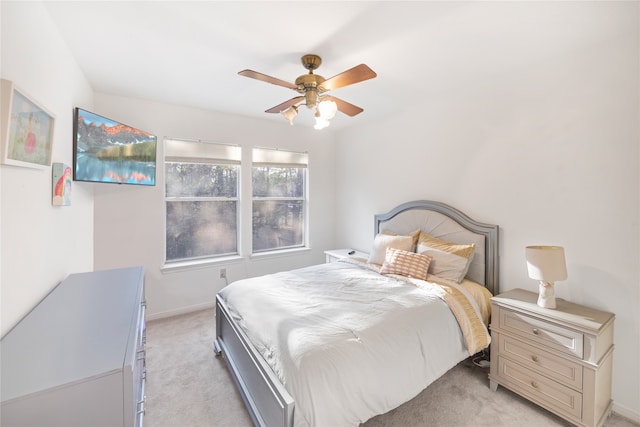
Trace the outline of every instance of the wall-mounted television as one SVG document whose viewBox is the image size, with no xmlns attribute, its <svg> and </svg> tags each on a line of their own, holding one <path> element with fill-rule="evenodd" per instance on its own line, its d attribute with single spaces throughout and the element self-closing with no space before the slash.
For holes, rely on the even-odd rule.
<svg viewBox="0 0 640 427">
<path fill-rule="evenodd" d="M 156 179 L 156 158 L 157 136 L 80 108 L 75 108 L 74 115 L 74 127 L 73 160 L 74 180 L 79 181 L 143 185 L 154 186 Z"/>
</svg>

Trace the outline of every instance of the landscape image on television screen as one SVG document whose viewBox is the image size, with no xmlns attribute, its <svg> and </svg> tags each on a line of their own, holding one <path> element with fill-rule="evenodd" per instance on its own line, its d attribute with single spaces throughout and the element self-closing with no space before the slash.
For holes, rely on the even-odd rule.
<svg viewBox="0 0 640 427">
<path fill-rule="evenodd" d="M 123 124 L 77 107 L 74 125 L 75 136 L 74 147 L 74 180 L 95 182 L 146 185 L 155 185 L 156 173 L 156 155 L 157 137 L 149 133 Z"/>
</svg>

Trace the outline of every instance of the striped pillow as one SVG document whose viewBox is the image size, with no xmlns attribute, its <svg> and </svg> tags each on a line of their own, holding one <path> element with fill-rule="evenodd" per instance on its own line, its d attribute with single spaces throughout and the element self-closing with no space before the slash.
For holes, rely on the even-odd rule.
<svg viewBox="0 0 640 427">
<path fill-rule="evenodd" d="M 413 245 L 411 250 L 412 252 L 416 252 L 416 247 L 419 237 L 422 232 L 419 228 L 413 232 L 406 234 L 413 238 Z M 399 234 L 387 229 L 380 230 L 380 234 L 387 235 L 397 236 L 402 234 Z"/>
<path fill-rule="evenodd" d="M 397 274 L 423 280 L 426 280 L 429 266 L 431 259 L 428 255 L 414 253 L 399 249 L 387 248 L 385 259 L 380 271 L 381 274 Z"/>
<path fill-rule="evenodd" d="M 419 246 L 426 246 L 430 248 L 450 253 L 469 259 L 472 257 L 475 248 L 475 244 L 458 244 L 442 240 L 432 236 L 424 232 L 421 232 L 417 244 Z"/>
<path fill-rule="evenodd" d="M 419 238 L 416 250 L 417 253 L 426 255 L 431 257 L 431 261 L 430 266 L 432 274 L 439 277 L 455 281 L 459 283 L 464 279 L 469 269 L 474 254 L 475 244 L 458 244 L 449 242 L 433 237 L 426 233 L 422 232 Z"/>
</svg>

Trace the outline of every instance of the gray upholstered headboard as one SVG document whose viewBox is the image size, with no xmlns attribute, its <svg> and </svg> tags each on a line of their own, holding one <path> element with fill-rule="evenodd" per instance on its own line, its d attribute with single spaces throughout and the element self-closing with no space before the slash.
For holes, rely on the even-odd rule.
<svg viewBox="0 0 640 427">
<path fill-rule="evenodd" d="M 458 210 L 441 202 L 421 200 L 404 203 L 398 206 L 387 213 L 374 215 L 374 236 L 383 230 L 389 230 L 399 234 L 407 234 L 419 229 L 434 237 L 454 243 L 465 244 L 474 243 L 476 248 L 467 276 L 469 279 L 484 285 L 493 295 L 497 294 L 499 289 L 499 275 L 498 226 L 477 222 Z"/>
</svg>

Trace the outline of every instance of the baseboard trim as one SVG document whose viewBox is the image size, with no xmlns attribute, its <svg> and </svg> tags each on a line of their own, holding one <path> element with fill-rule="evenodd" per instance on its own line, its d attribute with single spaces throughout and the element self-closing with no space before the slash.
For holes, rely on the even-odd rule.
<svg viewBox="0 0 640 427">
<path fill-rule="evenodd" d="M 630 409 L 623 406 L 617 405 L 614 400 L 612 407 L 612 412 L 622 417 L 627 419 L 636 424 L 640 425 L 640 414 Z"/>
<path fill-rule="evenodd" d="M 191 306 L 185 307 L 179 309 L 173 310 L 150 314 L 146 315 L 146 320 L 149 321 L 172 317 L 176 316 L 206 309 L 210 309 L 215 307 L 215 301 L 211 302 L 208 302 Z"/>
</svg>

